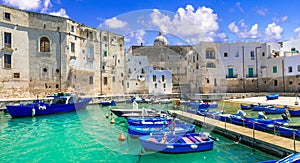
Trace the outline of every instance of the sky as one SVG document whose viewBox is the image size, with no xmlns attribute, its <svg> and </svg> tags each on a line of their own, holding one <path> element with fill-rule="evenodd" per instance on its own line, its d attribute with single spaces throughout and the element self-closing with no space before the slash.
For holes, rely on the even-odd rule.
<svg viewBox="0 0 300 163">
<path fill-rule="evenodd" d="M 1 4 L 29 11 L 48 14 L 65 17 L 69 18 L 79 23 L 89 26 L 117 33 L 125 36 L 125 45 L 129 46 L 142 44 L 151 46 L 159 31 L 161 31 L 168 41 L 169 45 L 195 45 L 202 41 L 225 42 L 272 42 L 287 41 L 296 39 L 300 39 L 300 16 L 299 11 L 300 1 L 298 0 L 230 0 L 139 0 L 72 0 L 0 0 Z"/>
</svg>

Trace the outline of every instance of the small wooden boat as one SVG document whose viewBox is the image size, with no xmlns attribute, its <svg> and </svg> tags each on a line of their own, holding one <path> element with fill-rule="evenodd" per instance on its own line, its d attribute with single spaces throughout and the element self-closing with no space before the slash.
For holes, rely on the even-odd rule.
<svg viewBox="0 0 300 163">
<path fill-rule="evenodd" d="M 249 110 L 253 108 L 254 106 L 258 106 L 253 104 L 247 105 L 241 104 L 240 106 L 242 110 Z"/>
<path fill-rule="evenodd" d="M 288 109 L 288 111 L 291 117 L 300 117 L 300 110 L 294 110 Z"/>
<path fill-rule="evenodd" d="M 300 162 L 300 152 L 296 152 L 298 153 L 293 153 L 287 156 L 282 159 L 278 160 L 271 160 L 260 162 L 261 163 L 296 163 Z"/>
<path fill-rule="evenodd" d="M 132 126 L 141 125 L 166 125 L 173 119 L 169 117 L 128 117 L 127 119 L 128 125 Z"/>
<path fill-rule="evenodd" d="M 205 151 L 212 150 L 214 146 L 214 140 L 210 138 L 207 134 L 190 133 L 188 134 L 181 134 L 183 135 L 178 134 L 172 135 L 174 134 L 154 135 L 150 136 L 150 135 L 140 137 L 139 140 L 141 144 L 145 150 L 156 151 L 163 153 L 173 154 L 176 153 L 183 153 L 200 152 Z"/>
<path fill-rule="evenodd" d="M 300 138 L 300 131 L 297 129 L 292 128 L 283 126 L 279 126 L 275 128 L 276 130 L 274 131 L 277 131 L 280 136 L 292 138 L 295 136 L 295 138 Z"/>
<path fill-rule="evenodd" d="M 112 100 L 110 101 L 103 101 L 99 103 L 99 105 L 104 106 L 115 106 L 116 105 L 116 101 Z"/>
<path fill-rule="evenodd" d="M 69 112 L 78 110 L 83 109 L 85 109 L 88 104 L 92 99 L 93 98 L 78 98 L 75 94 L 65 93 L 58 93 L 53 96 L 47 96 L 47 98 L 52 101 L 48 103 L 37 100 L 33 103 L 29 104 L 9 105 L 6 105 L 8 112 L 13 118 L 18 117 L 30 117 L 43 115 L 54 114 Z"/>
<path fill-rule="evenodd" d="M 264 111 L 265 109 L 272 108 L 275 106 L 273 105 L 256 105 L 258 106 L 254 106 L 252 109 L 252 111 Z"/>
<path fill-rule="evenodd" d="M 271 94 L 266 96 L 267 100 L 271 100 L 278 99 L 279 98 L 279 94 Z"/>
<path fill-rule="evenodd" d="M 286 112 L 286 108 L 268 108 L 263 111 L 267 114 L 281 114 Z"/>
<path fill-rule="evenodd" d="M 156 135 L 163 134 L 167 132 L 168 133 L 174 133 L 178 134 L 193 133 L 195 130 L 195 125 L 191 124 L 184 124 L 177 121 L 171 121 L 173 122 L 168 122 L 168 124 L 162 126 L 152 125 L 146 125 L 148 126 L 142 125 L 128 126 L 128 133 L 133 137 L 139 137 L 145 135 L 151 135 L 149 134 Z"/>
</svg>

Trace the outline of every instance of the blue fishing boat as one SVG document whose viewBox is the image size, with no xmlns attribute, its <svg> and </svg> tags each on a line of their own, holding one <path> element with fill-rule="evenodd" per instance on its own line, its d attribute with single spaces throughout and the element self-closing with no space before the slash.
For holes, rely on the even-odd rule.
<svg viewBox="0 0 300 163">
<path fill-rule="evenodd" d="M 271 94 L 266 96 L 267 100 L 271 100 L 278 99 L 279 98 L 279 94 Z"/>
<path fill-rule="evenodd" d="M 154 135 L 150 136 L 150 135 L 140 137 L 139 140 L 144 149 L 150 151 L 157 151 L 163 153 L 173 154 L 178 153 L 183 153 L 200 152 L 205 151 L 212 150 L 214 146 L 214 140 L 208 136 L 206 135 L 208 134 L 189 133 L 191 134 L 181 134 L 183 135 L 177 134 L 173 135 L 173 134 L 158 135 Z"/>
<path fill-rule="evenodd" d="M 241 109 L 244 110 L 249 110 L 253 108 L 254 106 L 258 106 L 253 104 L 248 105 L 240 104 Z"/>
<path fill-rule="evenodd" d="M 173 119 L 169 117 L 128 117 L 127 119 L 128 125 L 132 126 L 141 125 L 166 125 Z"/>
<path fill-rule="evenodd" d="M 209 108 L 210 105 L 207 103 L 193 102 L 191 102 L 187 105 L 189 106 L 196 109 L 205 109 Z"/>
<path fill-rule="evenodd" d="M 281 114 L 286 112 L 286 108 L 268 108 L 263 111 L 267 114 Z"/>
<path fill-rule="evenodd" d="M 300 138 L 300 131 L 297 129 L 292 128 L 283 126 L 279 126 L 275 128 L 277 129 L 276 130 L 279 135 L 285 137 L 293 138 L 295 135 L 295 138 Z"/>
<path fill-rule="evenodd" d="M 300 110 L 294 110 L 288 109 L 288 111 L 291 117 L 300 117 Z"/>
<path fill-rule="evenodd" d="M 298 153 L 293 153 L 289 155 L 282 159 L 278 160 L 271 160 L 260 162 L 261 163 L 296 163 L 300 162 L 300 152 L 296 152 Z"/>
<path fill-rule="evenodd" d="M 44 102 L 37 100 L 33 103 L 28 104 L 10 105 L 6 105 L 6 107 L 9 113 L 13 118 L 20 117 L 30 117 L 44 115 L 62 113 L 74 111 L 82 109 L 85 109 L 88 104 L 92 99 L 93 98 L 80 98 L 75 95 L 76 94 L 64 93 L 58 93 L 53 96 L 47 96 L 47 98 L 51 101 L 49 102 Z"/>
<path fill-rule="evenodd" d="M 112 100 L 110 101 L 103 101 L 99 103 L 99 105 L 104 106 L 115 106 L 116 105 L 116 101 Z"/>
<path fill-rule="evenodd" d="M 275 106 L 273 105 L 259 105 L 261 104 L 258 105 L 253 107 L 252 110 L 253 111 L 264 111 L 265 109 L 272 108 Z"/>
<path fill-rule="evenodd" d="M 177 125 L 175 121 L 172 121 L 167 123 L 169 124 L 161 126 L 152 125 L 146 126 L 144 125 L 128 126 L 128 133 L 129 133 L 131 137 L 139 137 L 145 135 L 157 135 L 167 133 L 174 133 L 178 134 L 193 133 L 195 130 L 195 125 L 191 124 L 187 124 L 179 123 Z"/>
</svg>

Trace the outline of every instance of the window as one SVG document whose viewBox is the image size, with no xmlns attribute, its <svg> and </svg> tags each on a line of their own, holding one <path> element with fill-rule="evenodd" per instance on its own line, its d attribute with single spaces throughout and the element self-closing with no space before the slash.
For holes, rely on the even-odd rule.
<svg viewBox="0 0 300 163">
<path fill-rule="evenodd" d="M 250 78 L 254 77 L 254 69 L 250 67 L 249 69 L 248 67 L 248 77 Z"/>
<path fill-rule="evenodd" d="M 226 51 L 224 54 L 224 57 L 228 57 L 228 53 Z"/>
<path fill-rule="evenodd" d="M 157 88 L 157 83 L 155 83 L 155 88 Z"/>
<path fill-rule="evenodd" d="M 129 88 L 129 83 L 127 83 L 127 88 Z"/>
<path fill-rule="evenodd" d="M 142 75 L 143 74 L 145 74 L 145 72 L 143 68 L 141 70 Z"/>
<path fill-rule="evenodd" d="M 13 73 L 13 78 L 20 78 L 20 73 Z"/>
<path fill-rule="evenodd" d="M 89 33 L 89 37 L 92 41 L 93 37 L 93 32 L 90 31 Z"/>
<path fill-rule="evenodd" d="M 206 50 L 206 59 L 215 59 L 215 51 L 213 49 L 209 48 L 207 49 Z"/>
<path fill-rule="evenodd" d="M 288 66 L 288 71 L 289 73 L 294 72 L 292 70 L 292 66 L 290 66 L 289 68 Z"/>
<path fill-rule="evenodd" d="M 89 47 L 88 50 L 88 58 L 94 58 L 94 48 L 93 47 Z"/>
<path fill-rule="evenodd" d="M 206 67 L 209 68 L 216 68 L 216 65 L 213 63 L 206 63 Z"/>
<path fill-rule="evenodd" d="M 123 73 L 121 73 L 121 77 L 123 77 Z"/>
<path fill-rule="evenodd" d="M 4 18 L 8 20 L 12 19 L 11 18 L 11 14 L 6 12 L 4 14 Z"/>
<path fill-rule="evenodd" d="M 165 76 L 163 74 L 162 76 L 162 82 L 166 81 L 165 80 Z"/>
<path fill-rule="evenodd" d="M 139 65 L 141 65 L 141 61 L 139 61 Z"/>
<path fill-rule="evenodd" d="M 89 84 L 93 84 L 93 76 L 89 76 Z"/>
<path fill-rule="evenodd" d="M 273 66 L 273 73 L 277 73 L 277 66 Z"/>
<path fill-rule="evenodd" d="M 75 30 L 74 26 L 72 25 L 71 24 L 70 31 L 72 32 L 76 31 Z"/>
<path fill-rule="evenodd" d="M 233 78 L 234 76 L 234 69 L 232 68 L 228 68 L 228 73 L 227 78 Z"/>
<path fill-rule="evenodd" d="M 103 56 L 106 57 L 107 57 L 107 51 L 104 51 L 104 52 Z"/>
<path fill-rule="evenodd" d="M 262 52 L 262 56 L 265 56 L 265 52 Z"/>
<path fill-rule="evenodd" d="M 103 40 L 106 41 L 107 41 L 107 36 L 103 36 Z"/>
<path fill-rule="evenodd" d="M 71 41 L 71 52 L 75 52 L 75 43 L 72 43 Z"/>
<path fill-rule="evenodd" d="M 164 82 L 163 87 L 164 88 L 166 88 L 166 84 Z"/>
<path fill-rule="evenodd" d="M 11 68 L 11 55 L 9 54 L 4 54 L 4 68 Z"/>
<path fill-rule="evenodd" d="M 298 72 L 300 72 L 300 65 L 297 66 Z"/>
<path fill-rule="evenodd" d="M 276 80 L 274 80 L 274 86 L 278 86 L 278 81 Z"/>
<path fill-rule="evenodd" d="M 214 86 L 217 86 L 217 80 L 218 79 L 214 78 Z"/>
<path fill-rule="evenodd" d="M 40 40 L 40 52 L 50 52 L 50 42 L 48 38 L 46 37 L 42 37 Z"/>
<path fill-rule="evenodd" d="M 104 77 L 104 85 L 107 85 L 108 83 L 108 78 L 106 77 Z"/>
<path fill-rule="evenodd" d="M 112 77 L 112 82 L 115 82 L 115 76 Z"/>
<path fill-rule="evenodd" d="M 250 54 L 251 60 L 254 60 L 255 59 L 254 55 L 254 51 L 251 51 Z"/>
<path fill-rule="evenodd" d="M 235 51 L 235 57 L 239 57 L 239 51 Z"/>
<path fill-rule="evenodd" d="M 153 82 L 156 82 L 156 75 L 153 75 Z"/>
<path fill-rule="evenodd" d="M 11 33 L 4 32 L 4 47 L 9 48 L 11 48 Z"/>
</svg>

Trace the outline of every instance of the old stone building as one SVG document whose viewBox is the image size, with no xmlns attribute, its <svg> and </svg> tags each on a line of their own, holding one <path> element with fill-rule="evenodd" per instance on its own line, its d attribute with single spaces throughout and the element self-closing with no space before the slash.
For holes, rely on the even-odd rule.
<svg viewBox="0 0 300 163">
<path fill-rule="evenodd" d="M 0 19 L 0 29 L 1 33 L 0 46 L 1 44 L 0 61 L 1 66 L 0 73 L 0 95 L 2 98 L 17 97 L 30 97 L 43 96 L 60 91 L 74 92 L 87 95 L 111 94 L 124 93 L 123 81 L 124 69 L 124 36 L 86 26 L 67 18 L 60 17 L 44 14 L 25 11 L 0 5 L 0 12 L 4 15 Z"/>
</svg>

